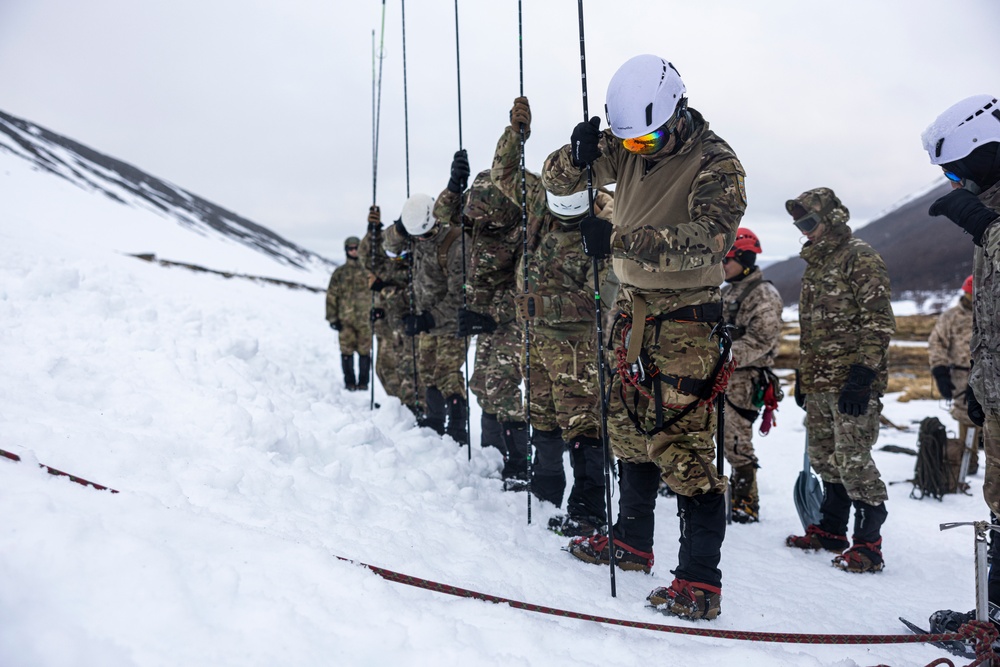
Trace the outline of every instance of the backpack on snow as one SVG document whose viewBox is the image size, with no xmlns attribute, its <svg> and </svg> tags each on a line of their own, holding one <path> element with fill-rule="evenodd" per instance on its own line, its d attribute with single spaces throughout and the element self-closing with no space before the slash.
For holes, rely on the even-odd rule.
<svg viewBox="0 0 1000 667">
<path fill-rule="evenodd" d="M 945 427 L 937 417 L 927 417 L 920 424 L 918 435 L 918 443 L 917 460 L 914 472 L 913 487 L 910 494 L 911 498 L 922 499 L 928 495 L 942 501 L 944 494 L 963 492 L 968 488 L 967 484 L 959 484 L 959 477 L 962 455 L 964 447 L 960 441 L 948 438 Z"/>
</svg>

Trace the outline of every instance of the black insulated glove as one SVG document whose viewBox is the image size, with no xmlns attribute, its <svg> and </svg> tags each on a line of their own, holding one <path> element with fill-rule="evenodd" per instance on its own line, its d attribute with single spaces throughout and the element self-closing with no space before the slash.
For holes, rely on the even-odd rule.
<svg viewBox="0 0 1000 667">
<path fill-rule="evenodd" d="M 838 409 L 840 413 L 851 416 L 856 417 L 866 414 L 871 394 L 871 386 L 876 377 L 876 372 L 864 366 L 857 364 L 851 364 L 847 380 L 841 391 L 838 402 Z"/>
<path fill-rule="evenodd" d="M 451 167 L 451 173 L 447 188 L 451 192 L 460 194 L 465 191 L 471 171 L 466 150 L 461 149 L 455 153 Z"/>
<path fill-rule="evenodd" d="M 424 311 L 418 315 L 406 315 L 403 319 L 405 336 L 414 336 L 418 334 L 430 331 L 434 326 L 434 319 L 428 311 Z"/>
<path fill-rule="evenodd" d="M 955 189 L 935 201 L 931 206 L 928 211 L 931 216 L 945 216 L 972 236 L 975 244 L 981 246 L 984 233 L 989 226 L 998 219 L 998 214 L 983 204 L 971 191 L 964 189 Z"/>
<path fill-rule="evenodd" d="M 583 248 L 586 255 L 600 259 L 609 257 L 611 253 L 611 245 L 612 225 L 605 220 L 595 216 L 589 216 L 580 221 L 580 228 Z"/>
<path fill-rule="evenodd" d="M 975 395 L 970 384 L 966 390 L 967 408 L 967 414 L 969 418 L 976 426 L 981 427 L 984 425 L 986 415 L 984 410 Z"/>
<path fill-rule="evenodd" d="M 341 322 L 339 321 L 330 321 L 329 324 L 331 329 L 332 329 L 339 332 L 341 329 Z"/>
<path fill-rule="evenodd" d="M 601 154 L 598 143 L 601 135 L 600 128 L 600 118 L 595 116 L 588 122 L 582 122 L 576 125 L 571 136 L 571 154 L 574 165 L 581 169 L 593 163 Z"/>
<path fill-rule="evenodd" d="M 460 308 L 457 312 L 457 323 L 458 321 L 457 336 L 462 337 L 483 334 L 492 334 L 497 328 L 497 323 L 489 314 L 483 314 L 464 308 Z"/>
<path fill-rule="evenodd" d="M 375 322 L 379 320 L 385 319 L 386 315 L 386 311 L 382 308 L 375 307 L 377 308 L 372 308 L 370 314 L 371 322 Z"/>
<path fill-rule="evenodd" d="M 796 403 L 800 408 L 805 409 L 806 396 L 802 389 L 799 376 L 798 369 L 795 373 L 794 398 Z"/>
<path fill-rule="evenodd" d="M 955 387 L 951 379 L 951 373 L 949 367 L 943 365 L 939 365 L 932 368 L 931 372 L 939 392 L 942 398 L 950 400 L 954 398 L 954 391 Z"/>
<path fill-rule="evenodd" d="M 386 288 L 388 285 L 387 283 L 376 277 L 374 281 L 370 284 L 370 290 L 374 292 L 379 292 Z"/>
</svg>

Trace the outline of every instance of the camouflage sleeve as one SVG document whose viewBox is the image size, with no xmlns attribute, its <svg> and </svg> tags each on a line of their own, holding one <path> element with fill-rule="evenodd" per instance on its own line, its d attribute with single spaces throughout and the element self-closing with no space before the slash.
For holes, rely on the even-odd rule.
<svg viewBox="0 0 1000 667">
<path fill-rule="evenodd" d="M 435 202 L 433 213 L 435 219 L 447 224 L 458 225 L 462 223 L 462 201 L 463 195 L 460 193 L 454 193 L 446 188 L 440 194 Z"/>
<path fill-rule="evenodd" d="M 732 355 L 738 366 L 755 366 L 775 348 L 781 336 L 782 324 L 781 316 L 783 307 L 781 296 L 773 285 L 766 283 L 756 289 L 741 304 L 738 319 L 743 322 L 746 329 L 744 335 L 732 344 Z"/>
<path fill-rule="evenodd" d="M 443 328 L 447 330 L 454 330 L 457 326 L 457 312 L 463 303 L 463 297 L 465 270 L 463 264 L 463 237 L 458 237 L 448 250 L 447 261 L 447 295 L 430 308 L 435 323 L 435 328 Z M 469 242 L 468 235 L 463 233 L 466 246 L 466 255 Z"/>
<path fill-rule="evenodd" d="M 482 313 L 489 313 L 498 323 L 506 323 L 513 319 L 513 303 L 502 298 L 503 288 L 508 287 L 513 283 L 513 273 L 515 269 L 515 239 L 487 234 L 478 224 L 470 248 L 468 303 L 470 309 Z"/>
<path fill-rule="evenodd" d="M 498 141 L 491 170 L 491 179 L 496 187 L 511 201 L 520 206 L 522 197 L 520 178 L 520 136 L 508 126 Z M 526 170 L 525 175 L 526 205 L 528 229 L 529 249 L 534 247 L 539 235 L 541 226 L 548 212 L 544 186 L 538 176 Z"/>
<path fill-rule="evenodd" d="M 568 144 L 550 154 L 544 163 L 541 177 L 544 188 L 556 195 L 564 196 L 584 190 L 587 185 L 587 170 L 576 167 L 572 161 L 570 145 Z M 616 182 L 617 178 L 617 153 L 621 149 L 621 141 L 615 138 L 608 129 L 603 131 L 599 144 L 602 154 L 591 166 L 591 181 L 594 188 Z"/>
<path fill-rule="evenodd" d="M 662 257 L 666 256 L 680 260 L 674 270 L 689 270 L 720 263 L 732 245 L 746 206 L 743 184 L 745 173 L 736 157 L 728 157 L 705 166 L 695 179 L 688 202 L 691 221 L 658 229 L 646 226 L 628 234 L 618 234 L 612 241 L 615 256 L 659 268 Z"/>
<path fill-rule="evenodd" d="M 359 249 L 359 258 L 362 264 L 367 271 L 380 277 L 385 273 L 385 266 L 387 258 L 384 252 L 382 240 L 383 232 L 379 231 L 373 235 L 371 232 L 367 232 L 360 242 Z"/>
<path fill-rule="evenodd" d="M 937 366 L 946 366 L 950 364 L 949 355 L 949 339 L 947 315 L 950 311 L 945 311 L 938 319 L 928 339 L 928 348 L 929 366 L 933 368 Z"/>
<path fill-rule="evenodd" d="M 337 321 L 339 312 L 339 280 L 337 276 L 339 268 L 332 273 L 326 294 L 326 319 L 330 322 Z"/>
<path fill-rule="evenodd" d="M 555 325 L 563 323 L 583 322 L 594 319 L 596 312 L 594 293 L 594 280 L 593 261 L 590 261 L 584 284 L 577 289 L 568 289 L 559 295 L 543 297 L 545 314 L 544 321 L 549 324 Z M 610 262 L 606 261 L 599 261 L 598 284 L 603 284 L 608 274 Z"/>
<path fill-rule="evenodd" d="M 891 336 L 895 333 L 895 321 L 891 305 L 891 295 L 889 278 L 884 261 L 877 252 L 870 250 L 856 255 L 846 273 L 848 282 L 852 287 L 853 293 L 860 315 L 858 327 L 859 331 L 859 341 L 854 362 L 875 371 L 886 364 Z"/>
</svg>

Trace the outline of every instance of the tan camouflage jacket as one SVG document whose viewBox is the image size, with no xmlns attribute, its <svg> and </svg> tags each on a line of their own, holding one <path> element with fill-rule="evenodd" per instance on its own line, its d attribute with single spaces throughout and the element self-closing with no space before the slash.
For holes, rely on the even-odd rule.
<svg viewBox="0 0 1000 667">
<path fill-rule="evenodd" d="M 975 246 L 974 267 L 973 333 L 971 341 L 973 368 L 969 381 L 977 399 L 985 409 L 995 414 L 1000 411 L 1000 217 L 987 228 L 983 236 L 982 247 Z M 1000 214 L 1000 182 L 978 196 L 987 207 Z"/>
<path fill-rule="evenodd" d="M 726 322 L 736 327 L 732 334 L 733 339 L 732 354 L 738 368 L 773 367 L 781 336 L 783 303 L 778 290 L 770 283 L 764 280 L 759 267 L 741 280 L 727 285 L 721 292 Z"/>
<path fill-rule="evenodd" d="M 368 284 L 368 273 L 359 259 L 348 259 L 334 271 L 330 280 L 326 296 L 326 319 L 330 322 L 337 321 L 351 325 L 357 329 L 367 329 L 370 321 L 371 293 Z"/>
<path fill-rule="evenodd" d="M 958 304 L 943 312 L 939 317 L 928 339 L 929 367 L 944 366 L 953 367 L 958 370 L 967 371 L 970 365 L 971 353 L 970 343 L 973 329 L 973 315 L 971 298 L 963 294 Z"/>
<path fill-rule="evenodd" d="M 877 376 L 872 389 L 878 395 L 884 393 L 887 383 L 887 362 L 889 341 L 896 328 L 891 306 L 891 291 L 886 267 L 880 255 L 862 240 L 853 238 L 845 215 L 842 222 L 828 221 L 828 229 L 815 243 L 807 242 L 799 254 L 808 263 L 803 278 L 799 303 L 800 339 L 800 379 L 804 393 L 839 392 L 845 384 L 851 364 L 859 364 L 875 371 Z"/>
<path fill-rule="evenodd" d="M 463 302 L 463 263 L 462 232 L 460 228 L 444 224 L 439 221 L 428 239 L 412 239 L 413 284 L 416 314 L 427 310 L 432 315 L 435 325 L 429 334 L 454 336 L 457 326 L 457 312 Z M 406 239 L 401 238 L 394 225 L 385 231 L 385 246 L 390 252 L 397 253 L 406 246 Z M 465 233 L 466 255 L 470 240 Z"/>
<path fill-rule="evenodd" d="M 520 229 L 521 213 L 491 182 L 489 169 L 477 175 L 471 188 L 463 196 L 445 189 L 436 200 L 434 214 L 437 219 L 456 225 L 462 224 L 463 217 L 472 224 L 471 244 L 468 250 L 468 281 L 467 302 L 470 310 L 488 314 L 499 324 L 507 324 L 515 319 L 514 295 L 517 288 L 515 276 L 517 258 L 520 253 L 517 243 L 521 237 Z"/>
<path fill-rule="evenodd" d="M 562 340 L 577 336 L 593 336 L 596 329 L 594 294 L 594 259 L 584 255 L 578 221 L 563 221 L 550 213 L 541 180 L 536 174 L 525 172 L 527 196 L 527 290 L 543 297 L 543 315 L 533 320 L 533 329 L 545 335 Z M 491 175 L 494 183 L 511 201 L 520 202 L 520 137 L 508 126 L 497 144 Z M 514 234 L 508 240 L 518 248 L 517 293 L 525 290 L 525 269 L 520 234 Z M 599 281 L 604 282 L 608 269 L 607 262 L 601 261 L 599 265 Z"/>
<path fill-rule="evenodd" d="M 708 124 L 697 111 L 691 110 L 693 122 L 692 134 L 677 154 L 653 162 L 627 151 L 608 129 L 604 131 L 600 144 L 603 155 L 592 165 L 594 187 L 616 182 L 612 242 L 613 268 L 622 285 L 648 290 L 693 290 L 688 303 L 704 303 L 724 279 L 721 262 L 731 246 L 746 206 L 744 181 L 745 171 L 731 148 L 709 128 Z M 547 157 L 542 174 L 544 186 L 555 194 L 563 195 L 582 190 L 586 185 L 586 172 L 572 164 L 570 148 L 568 144 Z"/>
</svg>

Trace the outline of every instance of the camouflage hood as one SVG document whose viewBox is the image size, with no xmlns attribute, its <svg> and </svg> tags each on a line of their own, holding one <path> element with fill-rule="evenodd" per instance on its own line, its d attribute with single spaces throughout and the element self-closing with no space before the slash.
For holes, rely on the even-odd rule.
<svg viewBox="0 0 1000 667">
<path fill-rule="evenodd" d="M 786 210 L 796 220 L 814 212 L 818 213 L 823 221 L 828 223 L 831 228 L 841 225 L 846 225 L 850 217 L 849 211 L 830 188 L 821 187 L 804 192 L 796 198 L 786 201 Z"/>
<path fill-rule="evenodd" d="M 463 213 L 467 218 L 489 230 L 503 230 L 522 220 L 521 208 L 509 199 L 492 183 L 490 170 L 485 170 L 476 175 L 471 187 L 467 192 Z"/>
</svg>

